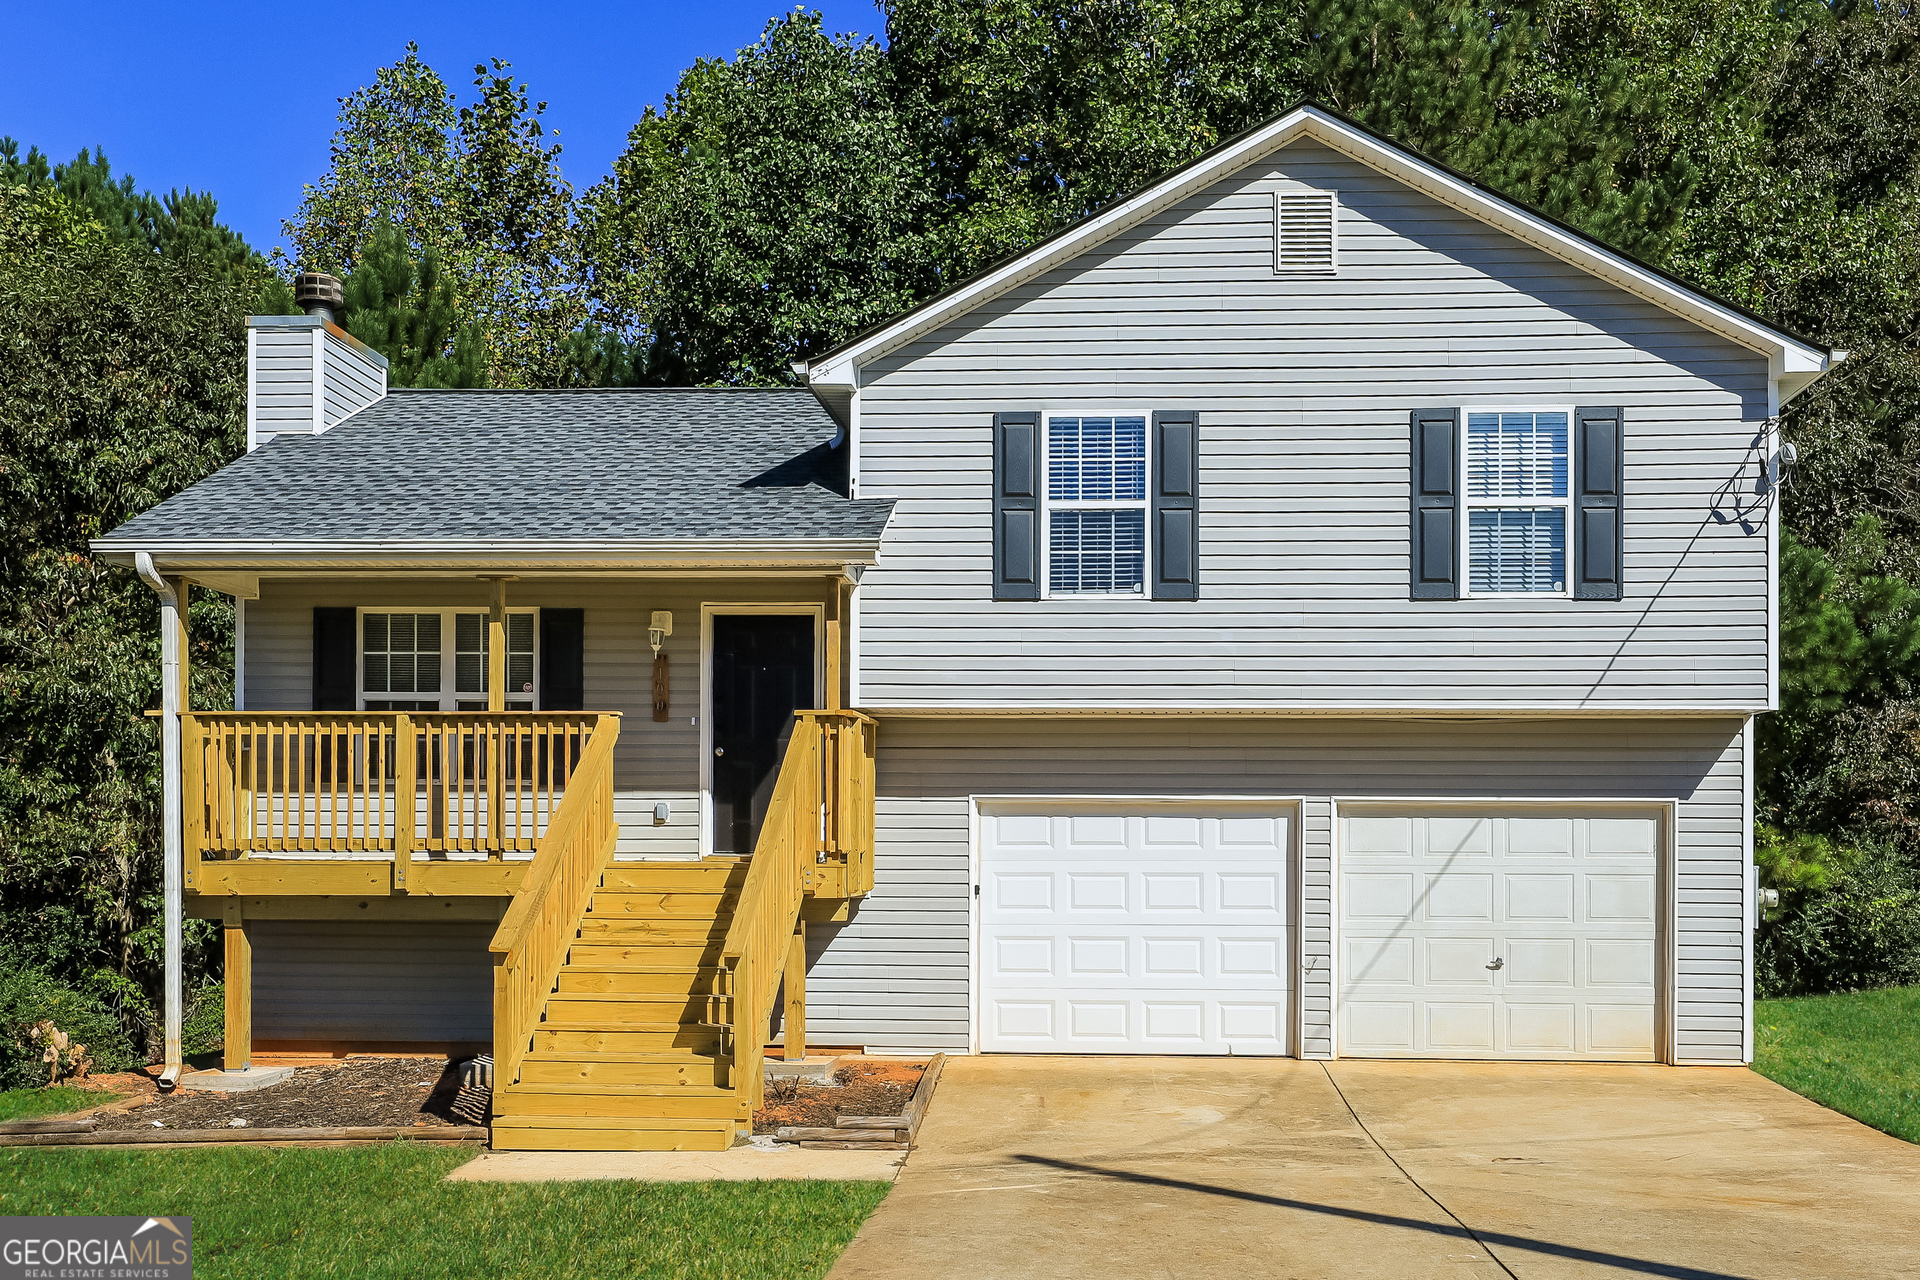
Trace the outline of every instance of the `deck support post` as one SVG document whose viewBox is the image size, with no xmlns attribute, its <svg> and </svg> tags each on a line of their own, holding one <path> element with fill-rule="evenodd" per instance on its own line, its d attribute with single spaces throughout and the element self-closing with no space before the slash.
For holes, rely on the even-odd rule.
<svg viewBox="0 0 1920 1280">
<path fill-rule="evenodd" d="M 241 913 L 241 906 L 237 902 L 224 905 L 224 945 L 225 955 L 224 978 L 224 1055 L 223 1066 L 226 1071 L 244 1071 L 250 1067 L 252 1006 L 252 946 L 248 927 Z"/>
<path fill-rule="evenodd" d="M 806 1057 L 806 925 L 804 920 L 797 920 L 787 953 L 784 980 L 785 1006 L 783 1022 L 784 1037 L 783 1054 L 786 1061 L 797 1061 Z"/>
</svg>

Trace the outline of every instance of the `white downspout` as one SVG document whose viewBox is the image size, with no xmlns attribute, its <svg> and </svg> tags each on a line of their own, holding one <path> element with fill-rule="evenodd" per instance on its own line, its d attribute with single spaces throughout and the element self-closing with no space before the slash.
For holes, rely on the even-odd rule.
<svg viewBox="0 0 1920 1280">
<path fill-rule="evenodd" d="M 164 972 L 164 1026 L 165 1048 L 162 1087 L 171 1091 L 182 1071 L 183 977 L 183 862 L 181 844 L 181 738 L 179 680 L 181 657 L 179 649 L 181 602 L 172 586 L 158 573 L 149 552 L 135 552 L 135 566 L 141 578 L 156 592 L 161 602 L 163 801 Z"/>
</svg>

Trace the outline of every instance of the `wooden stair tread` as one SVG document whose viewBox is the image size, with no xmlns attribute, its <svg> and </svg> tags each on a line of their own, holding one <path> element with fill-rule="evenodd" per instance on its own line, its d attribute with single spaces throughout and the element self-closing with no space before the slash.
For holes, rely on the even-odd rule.
<svg viewBox="0 0 1920 1280">
<path fill-rule="evenodd" d="M 631 1065 L 702 1065 L 710 1068 L 716 1061 L 717 1055 L 689 1049 L 670 1049 L 654 1051 L 613 1051 L 601 1052 L 590 1050 L 534 1049 L 523 1058 L 523 1062 L 564 1063 L 586 1062 Z"/>
<path fill-rule="evenodd" d="M 508 1098 L 523 1094 L 559 1094 L 616 1097 L 668 1097 L 677 1098 L 696 1097 L 731 1098 L 734 1092 L 731 1088 L 688 1084 L 674 1085 L 644 1085 L 598 1084 L 579 1082 L 559 1082 L 549 1083 L 518 1081 L 500 1089 L 495 1096 Z"/>
<path fill-rule="evenodd" d="M 563 1021 L 563 1023 L 535 1023 L 533 1032 L 556 1031 L 621 1032 L 626 1031 L 662 1034 L 666 1032 L 697 1031 L 697 1023 L 581 1023 L 577 1021 Z"/>
<path fill-rule="evenodd" d="M 639 1130 L 681 1130 L 685 1132 L 733 1132 L 733 1121 L 700 1115 L 494 1115 L 492 1128 L 635 1128 Z"/>
</svg>

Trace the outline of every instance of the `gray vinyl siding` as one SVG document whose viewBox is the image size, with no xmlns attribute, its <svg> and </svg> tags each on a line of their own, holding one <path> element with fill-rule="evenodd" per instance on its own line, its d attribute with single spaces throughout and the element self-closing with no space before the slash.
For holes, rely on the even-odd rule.
<svg viewBox="0 0 1920 1280">
<path fill-rule="evenodd" d="M 1269 717 L 1175 718 L 889 718 L 880 727 L 875 887 L 846 924 L 810 928 L 809 1037 L 825 1044 L 862 1044 L 879 1051 L 965 1051 L 969 1045 L 970 805 L 975 796 L 1263 796 L 1301 799 L 1303 1053 L 1323 1057 L 1332 1054 L 1333 804 L 1354 799 L 1651 800 L 1677 804 L 1674 862 L 1668 893 L 1673 906 L 1673 1034 L 1677 1061 L 1739 1062 L 1745 1015 L 1741 970 L 1745 944 L 1742 720 L 1728 718 L 1447 722 Z"/>
<path fill-rule="evenodd" d="M 312 1040 L 490 1043 L 492 1036 L 492 962 L 487 948 L 496 928 L 491 924 L 257 920 L 247 925 L 254 949 L 253 1034 L 257 1041 Z"/>
<path fill-rule="evenodd" d="M 698 857 L 700 817 L 700 682 L 702 604 L 730 602 L 807 602 L 824 598 L 824 588 L 809 582 L 750 581 L 721 584 L 597 580 L 588 585 L 577 582 L 515 582 L 508 585 L 508 607 L 584 608 L 584 707 L 623 716 L 615 759 L 616 816 L 621 828 L 617 857 Z M 487 608 L 487 584 L 479 580 L 315 580 L 265 580 L 258 600 L 247 601 L 244 646 L 247 708 L 251 711 L 307 710 L 312 708 L 312 610 L 318 606 L 407 609 Z M 674 633 L 663 648 L 670 662 L 670 719 L 662 724 L 652 721 L 652 654 L 645 637 L 652 610 L 668 610 L 674 614 Z M 651 810 L 659 799 L 670 803 L 669 822 L 656 827 Z"/>
<path fill-rule="evenodd" d="M 386 394 L 386 371 L 353 343 L 301 317 L 284 327 L 275 327 L 268 318 L 258 318 L 250 330 L 253 339 L 252 402 L 250 409 L 252 448 L 283 434 L 315 435 L 315 395 L 320 395 L 321 429 L 330 428 Z M 316 351 L 324 347 L 324 357 L 316 363 Z"/>
<path fill-rule="evenodd" d="M 323 380 L 325 426 L 329 428 L 383 397 L 386 392 L 385 371 L 365 356 L 359 347 L 323 330 L 326 349 Z"/>
<path fill-rule="evenodd" d="M 860 494 L 899 498 L 880 561 L 859 586 L 858 703 L 871 709 L 959 707 L 1750 709 L 1767 705 L 1767 530 L 1721 520 L 1733 481 L 1755 482 L 1751 446 L 1769 411 L 1766 361 L 1314 143 L 1297 143 L 862 369 L 858 433 Z M 1625 407 L 1625 599 L 1615 602 L 1528 598 L 1409 602 L 1409 412 L 1417 408 L 1490 404 Z M 1184 407 L 1200 411 L 1200 598 L 1197 602 L 1079 599 L 991 600 L 991 419 L 996 410 L 1148 411 Z M 1272 269 L 1272 190 L 1291 183 L 1339 192 L 1341 273 L 1332 279 L 1277 278 Z"/>
<path fill-rule="evenodd" d="M 313 426 L 313 328 L 252 328 L 253 343 L 252 400 L 250 415 L 253 448 L 281 434 L 311 435 Z"/>
</svg>

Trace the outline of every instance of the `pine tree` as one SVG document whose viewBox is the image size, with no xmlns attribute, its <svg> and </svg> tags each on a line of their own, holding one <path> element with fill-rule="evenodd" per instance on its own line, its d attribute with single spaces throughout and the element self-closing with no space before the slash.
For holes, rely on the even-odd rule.
<svg viewBox="0 0 1920 1280">
<path fill-rule="evenodd" d="M 485 338 L 477 322 L 461 323 L 453 279 L 443 271 L 438 252 L 426 248 L 416 260 L 400 227 L 389 223 L 374 230 L 359 261 L 344 282 L 343 328 L 389 359 L 388 382 L 398 387 L 467 388 L 488 386 Z"/>
</svg>

